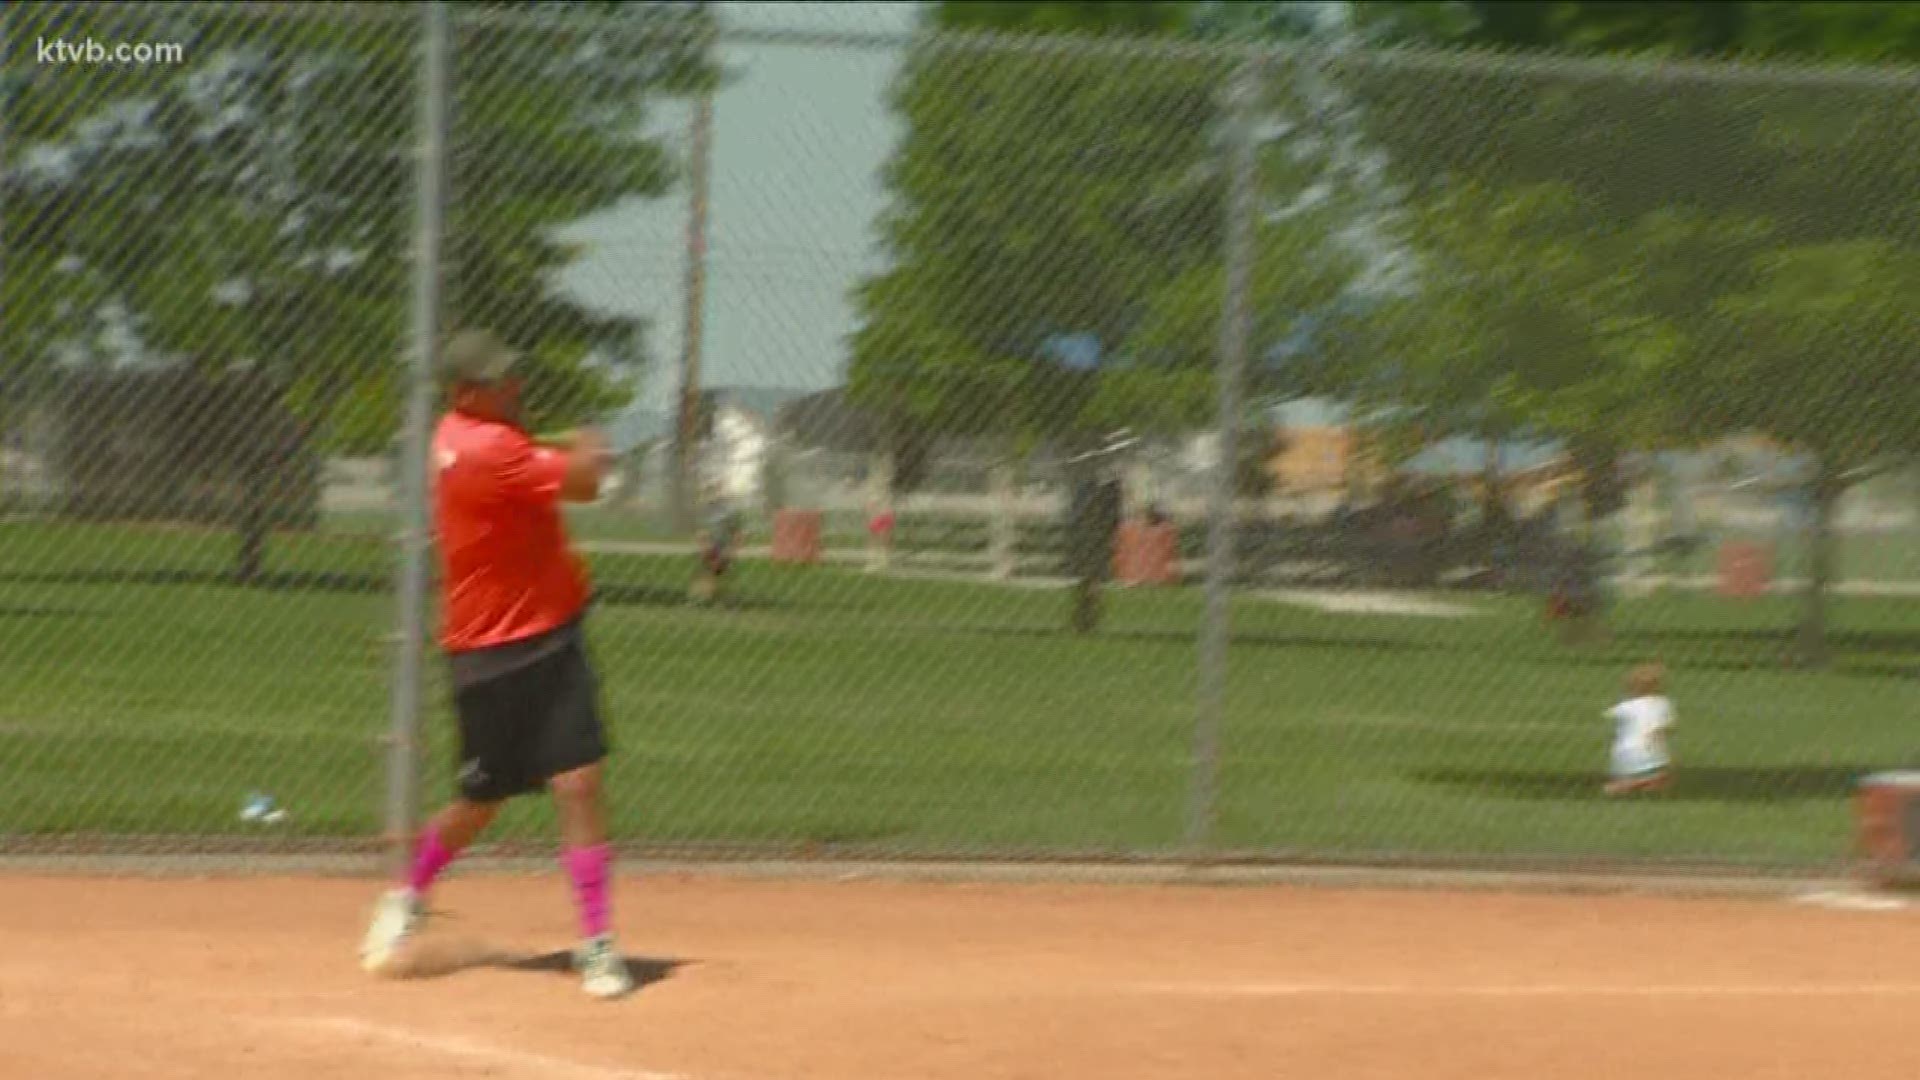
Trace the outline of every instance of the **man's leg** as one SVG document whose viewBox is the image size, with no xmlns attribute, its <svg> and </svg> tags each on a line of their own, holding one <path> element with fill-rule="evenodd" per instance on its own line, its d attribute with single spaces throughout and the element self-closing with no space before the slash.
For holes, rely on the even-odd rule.
<svg viewBox="0 0 1920 1080">
<path fill-rule="evenodd" d="M 564 863 L 572 883 L 578 907 L 583 939 L 590 940 L 610 933 L 608 890 L 611 850 L 607 842 L 604 814 L 600 799 L 602 768 L 597 764 L 557 776 L 551 783 L 559 819 Z"/>
<path fill-rule="evenodd" d="M 544 777 L 557 809 L 562 845 L 561 861 L 571 882 L 577 906 L 583 944 L 575 958 L 588 993 L 597 997 L 617 997 L 632 989 L 631 979 L 614 943 L 609 900 L 612 854 L 602 800 L 603 764 L 610 750 L 601 717 L 598 679 L 582 641 L 577 640 L 552 661 L 540 708 L 543 718 L 535 752 L 535 774 Z"/>
<path fill-rule="evenodd" d="M 496 816 L 499 803 L 460 799 L 446 808 L 424 827 L 416 843 L 413 858 L 405 879 L 381 897 L 362 945 L 361 956 L 364 969 L 376 972 L 386 970 L 416 933 L 425 917 L 427 896 L 441 873 L 465 850 Z"/>
<path fill-rule="evenodd" d="M 455 698 L 459 734 L 457 795 L 454 801 L 427 823 L 416 840 L 406 877 L 382 896 L 362 946 L 362 965 L 369 971 L 385 970 L 418 930 L 425 917 L 427 896 L 442 873 L 491 823 L 506 800 L 526 791 L 530 786 L 518 763 L 523 756 L 523 728 L 514 720 L 525 708 L 526 689 L 517 678 L 500 678 L 458 689 Z"/>
<path fill-rule="evenodd" d="M 619 996 L 632 988 L 623 960 L 615 949 L 610 916 L 610 875 L 612 859 L 601 798 L 602 766 L 597 763 L 558 775 L 550 783 L 558 813 L 563 851 L 561 857 L 573 887 L 584 945 L 580 960 L 589 993 L 606 997 Z"/>
<path fill-rule="evenodd" d="M 424 827 L 417 842 L 406 886 L 413 897 L 423 905 L 439 875 L 493 822 L 501 805 L 496 802 L 477 802 L 460 798 L 445 808 Z"/>
</svg>

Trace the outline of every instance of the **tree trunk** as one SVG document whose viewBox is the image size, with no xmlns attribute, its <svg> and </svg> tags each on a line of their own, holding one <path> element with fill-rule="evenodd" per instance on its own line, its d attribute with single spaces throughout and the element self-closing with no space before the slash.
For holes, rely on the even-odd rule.
<svg viewBox="0 0 1920 1080">
<path fill-rule="evenodd" d="M 239 540 L 236 572 L 240 584 L 253 585 L 262 581 L 268 545 L 283 488 L 304 498 L 310 495 L 298 466 L 304 448 L 313 444 L 314 427 L 286 418 L 271 418 L 255 425 L 248 425 L 239 434 L 242 441 L 231 464 L 239 490 L 238 522 Z M 276 407 L 284 392 L 278 386 L 261 390 L 256 416 Z"/>
<path fill-rule="evenodd" d="M 1841 492 L 1835 470 L 1824 460 L 1818 465 L 1811 492 L 1811 519 L 1808 523 L 1808 568 L 1804 584 L 1800 620 L 1795 633 L 1794 658 L 1801 666 L 1824 669 L 1832 659 L 1827 634 L 1827 598 L 1834 577 L 1835 549 L 1833 520 Z"/>
<path fill-rule="evenodd" d="M 1075 582 L 1071 590 L 1069 622 L 1074 633 L 1086 634 L 1098 629 L 1104 609 L 1102 587 L 1111 565 L 1113 530 L 1118 523 L 1119 495 L 1117 482 L 1104 483 L 1095 467 L 1079 464 L 1069 471 L 1070 490 L 1067 544 L 1069 570 Z"/>
<path fill-rule="evenodd" d="M 242 585 L 253 585 L 259 581 L 263 572 L 269 529 L 269 514 L 267 505 L 269 480 L 265 477 L 256 475 L 246 479 L 241 494 L 242 504 L 239 517 L 239 544 L 236 570 L 237 578 Z"/>
<path fill-rule="evenodd" d="M 1102 612 L 1102 602 L 1101 587 L 1097 579 L 1083 576 L 1072 588 L 1072 605 L 1070 613 L 1071 629 L 1078 634 L 1088 634 L 1098 629 Z"/>
<path fill-rule="evenodd" d="M 14 426 L 12 419 L 12 409 L 9 403 L 0 402 L 0 520 L 11 514 L 17 509 L 13 504 L 9 481 L 12 475 L 13 449 L 11 436 Z"/>
</svg>

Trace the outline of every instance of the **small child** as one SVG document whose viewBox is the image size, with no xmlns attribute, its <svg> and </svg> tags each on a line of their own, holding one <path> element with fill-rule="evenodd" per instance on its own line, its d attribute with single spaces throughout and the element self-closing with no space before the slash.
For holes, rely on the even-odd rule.
<svg viewBox="0 0 1920 1080">
<path fill-rule="evenodd" d="M 1664 693 L 1665 670 L 1658 662 L 1637 666 L 1628 676 L 1626 687 L 1628 697 L 1605 714 L 1616 725 L 1611 757 L 1611 775 L 1604 792 L 1613 795 L 1665 788 L 1670 779 L 1671 760 L 1666 738 L 1674 723 L 1674 707 Z"/>
</svg>

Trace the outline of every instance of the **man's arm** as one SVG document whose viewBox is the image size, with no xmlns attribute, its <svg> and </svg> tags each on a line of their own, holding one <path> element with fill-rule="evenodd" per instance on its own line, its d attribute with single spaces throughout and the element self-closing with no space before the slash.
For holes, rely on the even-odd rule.
<svg viewBox="0 0 1920 1080">
<path fill-rule="evenodd" d="M 583 502 L 596 501 L 612 459 L 604 438 L 596 432 L 586 431 L 562 438 L 523 442 L 503 465 L 500 480 L 508 497 Z"/>
<path fill-rule="evenodd" d="M 612 465 L 613 455 L 603 435 L 593 430 L 583 430 L 566 437 L 560 451 L 565 454 L 566 466 L 560 494 L 563 500 L 577 502 L 591 502 L 597 500 L 606 476 Z"/>
</svg>

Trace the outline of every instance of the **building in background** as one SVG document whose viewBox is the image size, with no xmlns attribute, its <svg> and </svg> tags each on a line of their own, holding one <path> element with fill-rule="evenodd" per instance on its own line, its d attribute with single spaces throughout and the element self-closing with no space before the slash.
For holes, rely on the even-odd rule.
<svg viewBox="0 0 1920 1080">
<path fill-rule="evenodd" d="M 769 458 L 776 452 L 778 416 L 783 408 L 807 395 L 811 391 L 779 388 L 743 387 L 710 389 L 703 392 L 702 442 L 700 456 L 702 490 L 707 501 L 723 501 L 737 508 L 757 506 L 765 500 Z"/>
</svg>

